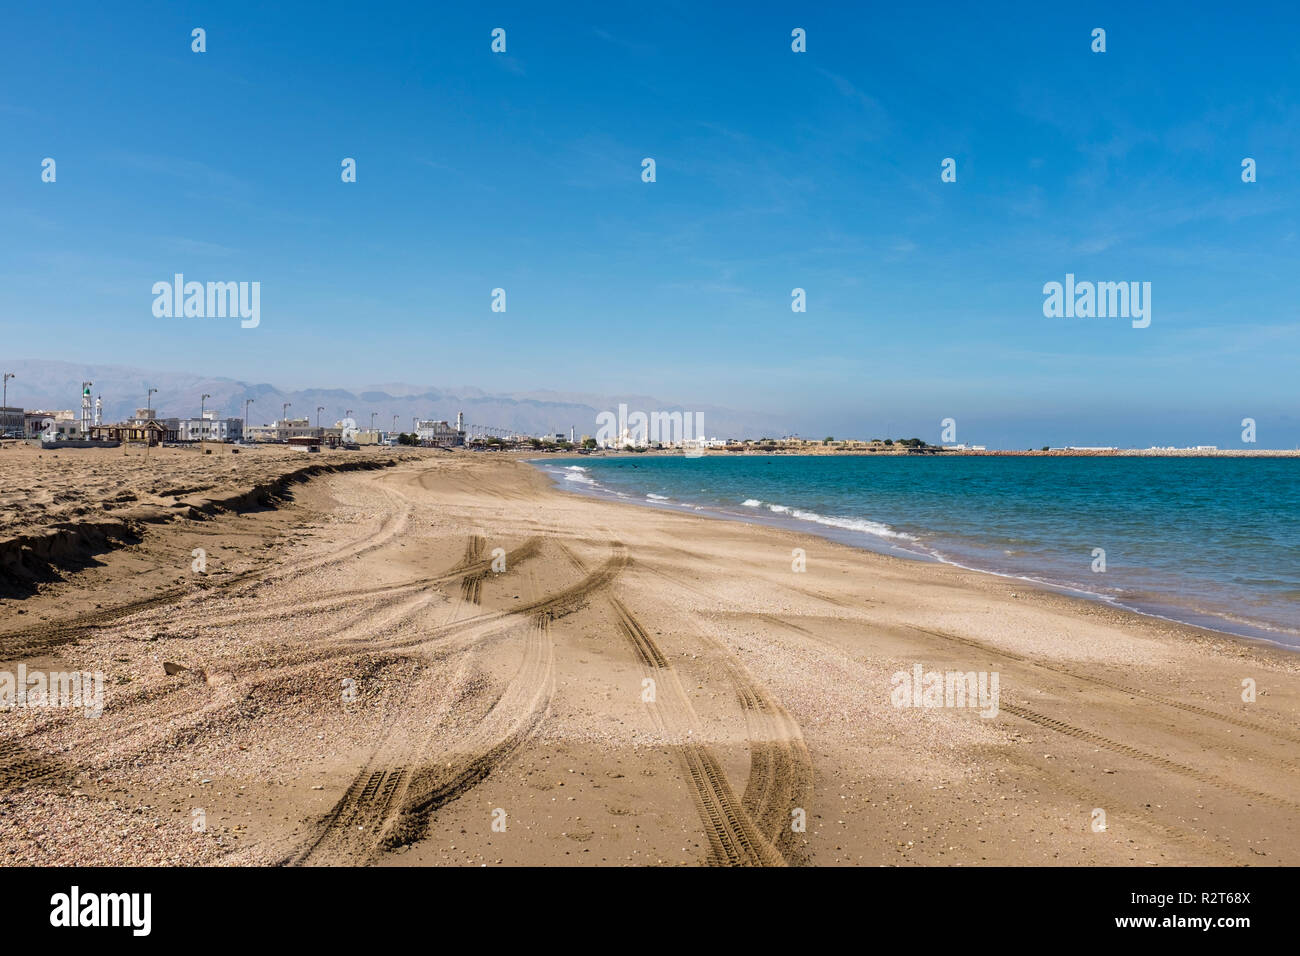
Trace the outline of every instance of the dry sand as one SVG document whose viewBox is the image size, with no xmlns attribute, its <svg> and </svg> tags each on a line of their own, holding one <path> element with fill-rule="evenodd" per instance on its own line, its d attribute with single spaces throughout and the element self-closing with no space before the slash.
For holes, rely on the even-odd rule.
<svg viewBox="0 0 1300 956">
<path fill-rule="evenodd" d="M 1300 863 L 1300 732 L 1295 655 L 1029 588 L 1024 584 L 943 566 L 894 560 L 797 533 L 590 499 L 558 491 L 533 467 L 504 455 L 426 452 L 386 462 L 391 467 L 325 474 L 260 495 L 265 506 L 242 511 L 241 474 L 213 472 L 205 505 L 179 508 L 185 517 L 138 526 L 136 539 L 110 541 L 76 571 L 51 565 L 46 580 L 18 582 L 0 608 L 0 670 L 99 671 L 107 678 L 103 716 L 36 707 L 0 714 L 0 862 L 39 864 L 463 864 L 1268 865 Z M 43 495 L 78 495 L 91 512 L 118 486 L 142 497 L 187 484 L 178 458 L 77 482 L 105 462 L 64 451 L 60 482 L 42 478 Z M 998 672 L 999 710 L 894 707 L 892 674 L 923 669 Z M 257 482 L 285 472 L 268 454 Z M 807 551 L 807 571 L 792 571 L 792 549 Z M 1243 679 L 1257 682 L 1258 700 L 1242 702 Z M 197 547 L 206 551 L 206 574 L 190 570 Z"/>
</svg>

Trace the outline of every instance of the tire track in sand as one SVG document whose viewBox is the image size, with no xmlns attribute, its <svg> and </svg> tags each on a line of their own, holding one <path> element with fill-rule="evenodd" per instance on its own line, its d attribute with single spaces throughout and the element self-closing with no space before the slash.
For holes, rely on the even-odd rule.
<svg viewBox="0 0 1300 956">
<path fill-rule="evenodd" d="M 420 757 L 420 742 L 424 732 L 422 726 L 412 726 L 403 710 L 386 714 L 371 752 L 343 794 L 316 827 L 313 834 L 286 853 L 281 863 L 292 866 L 321 865 L 355 865 L 369 862 L 381 852 L 383 835 L 392 822 L 412 781 L 412 763 Z M 440 696 L 434 710 L 433 723 L 441 723 L 456 704 L 470 666 L 470 655 L 465 655 L 449 679 L 438 681 Z M 410 735 L 414 735 L 417 744 L 412 748 Z"/>
<path fill-rule="evenodd" d="M 482 588 L 485 571 L 481 569 L 467 574 L 460 581 L 460 592 L 462 600 L 477 605 L 481 604 Z M 486 539 L 480 535 L 473 535 L 466 546 L 466 551 L 462 564 L 466 569 L 482 562 L 482 556 L 486 547 Z"/>
<path fill-rule="evenodd" d="M 538 612 L 529 619 L 523 659 L 515 677 L 490 711 L 468 736 L 452 749 L 437 756 L 417 772 L 395 818 L 383 838 L 384 849 L 389 849 L 420 839 L 426 832 L 435 813 L 476 786 L 517 750 L 537 729 L 549 711 L 554 691 L 554 646 L 551 631 L 552 616 L 547 612 Z"/>
<path fill-rule="evenodd" d="M 422 759 L 418 752 L 398 766 L 370 761 L 358 774 L 312 838 L 285 862 L 295 865 L 334 862 L 367 862 L 382 852 L 422 838 L 437 810 L 468 792 L 508 759 L 536 730 L 549 711 L 555 688 L 552 621 L 584 603 L 594 591 L 607 586 L 627 563 L 626 552 L 619 548 L 598 571 L 586 575 L 576 584 L 531 600 L 523 606 L 503 613 L 513 619 L 526 614 L 523 652 L 519 669 L 490 710 L 467 736 L 446 750 Z M 537 595 L 536 575 L 529 571 L 530 590 Z"/>
<path fill-rule="evenodd" d="M 751 743 L 751 768 L 743 798 L 743 806 L 753 819 L 760 832 L 791 862 L 803 856 L 792 824 L 792 812 L 796 809 L 807 809 L 811 801 L 813 786 L 813 773 L 811 757 L 797 722 L 781 704 L 737 665 L 729 666 L 747 723 L 747 733 Z"/>
<path fill-rule="evenodd" d="M 0 792 L 21 790 L 34 784 L 42 783 L 60 787 L 74 776 L 74 768 L 46 755 L 32 751 L 13 741 L 0 741 Z"/>
<path fill-rule="evenodd" d="M 1296 805 L 1273 795 L 1244 787 L 1210 773 L 1163 758 L 1026 708 L 1002 703 L 1001 709 L 1046 729 L 1092 743 L 1102 748 L 1252 799 L 1259 799 L 1276 806 L 1292 808 Z M 1067 668 L 1043 663 L 978 641 L 906 624 L 909 629 L 986 652 L 995 657 L 1000 657 L 1054 672 L 1084 683 L 1094 683 L 1204 716 L 1209 716 L 1250 729 L 1267 732 L 1262 726 L 1141 691 L 1107 680 L 1077 673 Z M 1161 837 L 1201 852 L 1209 853 L 1231 864 L 1241 862 L 1216 844 L 1206 844 L 1201 836 L 1155 822 L 1134 811 L 1126 811 L 1136 825 L 1159 832 Z M 1047 777 L 1036 764 L 1023 763 L 1022 771 L 1039 777 L 1047 785 L 1095 806 L 1111 798 L 1100 796 L 1097 791 L 1083 788 L 1063 776 Z M 772 614 L 757 614 L 759 618 L 808 637 L 830 648 L 842 651 L 839 646 L 806 627 Z"/>
<path fill-rule="evenodd" d="M 1095 684 L 1202 717 L 1209 717 L 1237 727 L 1262 733 L 1295 743 L 1300 743 L 1300 735 L 1287 732 L 1285 729 L 1270 727 L 1247 719 L 1225 714 L 1196 705 L 1175 700 L 1099 677 L 1083 674 L 1064 666 L 1046 663 L 978 641 L 939 631 L 908 625 L 909 629 L 967 646 L 1020 663 L 1057 673 L 1078 681 Z"/>
<path fill-rule="evenodd" d="M 257 609 L 222 615 L 206 614 L 199 605 L 192 609 L 200 626 L 231 626 L 283 619 L 285 615 L 316 614 L 335 614 L 340 607 L 353 608 L 384 605 L 397 598 L 422 590 L 463 580 L 468 569 L 472 573 L 486 573 L 490 566 L 490 560 L 467 566 L 462 561 L 440 574 L 403 583 L 334 591 L 321 597 L 305 599 L 294 597 L 273 601 L 259 601 Z M 526 540 L 519 547 L 507 552 L 507 568 L 512 568 L 538 554 L 542 539 L 534 537 Z M 187 612 L 170 612 L 167 620 L 172 627 L 188 625 Z"/>
<path fill-rule="evenodd" d="M 785 864 L 785 859 L 773 843 L 760 829 L 748 811 L 744 800 L 738 800 L 719 764 L 709 748 L 691 740 L 700 723 L 676 671 L 665 659 L 655 643 L 621 602 L 611 596 L 610 603 L 619 617 L 621 629 L 638 653 L 644 675 L 654 681 L 654 699 L 646 704 L 653 723 L 684 766 L 710 847 L 710 862 L 719 865 L 778 866 Z M 754 743 L 751 739 L 751 780 L 755 758 Z M 655 660 L 665 661 L 661 666 L 647 662 Z M 764 797 L 772 791 L 764 788 Z"/>
<path fill-rule="evenodd" d="M 201 601 L 210 595 L 206 592 L 196 595 L 189 586 L 169 589 L 149 597 L 81 614 L 69 620 L 39 623 L 0 635 L 4 657 L 15 660 L 74 641 L 88 630 L 140 612 L 171 605 L 188 597 Z M 375 530 L 337 552 L 290 561 L 272 568 L 254 567 L 209 584 L 208 590 L 228 592 L 249 584 L 256 588 L 288 576 L 315 570 L 345 561 L 384 546 L 405 530 L 413 507 L 408 498 L 372 482 L 391 501 L 400 500 L 399 509 L 384 516 Z"/>
<path fill-rule="evenodd" d="M 181 743 L 212 720 L 219 719 L 228 707 L 252 693 L 269 679 L 283 680 L 299 672 L 311 672 L 322 663 L 363 653 L 416 648 L 430 639 L 423 633 L 412 639 L 401 637 L 402 629 L 411 625 L 430 603 L 433 596 L 421 583 L 356 591 L 371 597 L 358 603 L 345 618 L 334 615 L 320 625 L 305 629 L 295 615 L 290 615 L 297 633 L 309 638 L 299 649 L 279 653 L 274 673 L 267 672 L 263 661 L 252 659 L 230 664 L 220 671 L 209 671 L 222 677 L 222 692 L 207 694 L 169 712 L 165 721 L 154 715 L 118 725 L 113 734 L 100 741 L 94 752 L 97 760 L 122 758 L 115 754 L 114 741 L 148 728 L 158 728 L 149 739 L 156 745 Z M 170 627 L 218 628 L 228 626 L 233 619 L 245 624 L 252 620 L 284 620 L 285 611 L 276 611 L 266 615 L 205 615 L 200 612 L 197 620 L 172 614 L 168 619 Z M 539 551 L 541 540 L 533 537 L 508 554 L 510 568 L 516 568 Z M 458 579 L 465 562 L 432 579 L 446 584 Z M 174 682 L 157 689 L 150 697 L 157 700 L 188 685 Z M 106 712 L 119 709 L 115 700 L 106 704 Z"/>
<path fill-rule="evenodd" d="M 709 846 L 709 863 L 717 865 L 785 866 L 786 860 L 773 841 L 777 834 L 766 835 L 756 823 L 744 801 L 737 799 L 723 770 L 709 748 L 691 740 L 700 723 L 677 673 L 658 646 L 627 607 L 613 595 L 607 595 L 607 603 L 616 616 L 621 631 L 640 663 L 644 677 L 654 682 L 654 700 L 645 702 L 652 722 L 683 767 Z M 768 802 L 781 790 L 769 769 L 760 792 L 753 793 L 748 805 L 761 814 L 767 826 L 779 811 L 783 820 L 786 809 L 775 810 Z M 581 572 L 586 566 L 571 549 L 561 543 L 560 549 Z M 753 777 L 754 746 L 751 740 L 751 781 Z M 758 760 L 767 767 L 766 754 Z"/>
<path fill-rule="evenodd" d="M 1091 731 L 1070 724 L 1018 705 L 1001 702 L 1000 709 L 1037 725 L 1064 735 L 1093 744 L 1120 755 L 1144 762 L 1166 771 L 1190 778 L 1200 783 L 1220 788 L 1253 800 L 1259 800 L 1280 808 L 1300 812 L 1300 804 L 1285 798 L 1249 788 L 1205 771 L 1159 756 L 1151 754 Z"/>
<path fill-rule="evenodd" d="M 522 661 L 516 675 L 491 710 L 466 738 L 422 767 L 414 775 L 399 811 L 384 835 L 384 848 L 392 848 L 422 838 L 437 810 L 462 796 L 491 774 L 534 733 L 549 711 L 555 688 L 552 622 L 584 605 L 593 594 L 609 586 L 629 561 L 621 542 L 614 541 L 614 553 L 594 573 L 583 570 L 583 577 L 575 584 L 541 597 L 533 597 L 524 605 L 504 613 L 510 616 L 527 615 L 528 624 Z M 535 573 L 529 571 L 529 583 L 534 596 L 538 590 Z"/>
<path fill-rule="evenodd" d="M 559 611 L 591 588 L 606 584 L 613 569 L 618 569 L 620 556 L 615 554 L 600 572 L 569 588 L 533 600 L 528 608 L 483 615 L 428 629 L 417 628 L 416 619 L 430 604 L 433 596 L 428 590 L 403 588 L 404 600 L 395 602 L 388 600 L 394 592 L 384 589 L 385 600 L 359 614 L 312 633 L 312 640 L 296 650 L 278 653 L 275 677 L 281 680 L 300 671 L 309 672 L 326 662 L 363 653 L 402 653 L 417 652 L 456 632 L 469 631 L 464 643 L 449 649 L 445 642 L 439 643 L 440 650 L 463 650 L 498 631 L 516 626 L 517 616 L 527 610 L 542 610 L 559 617 Z M 181 737 L 225 706 L 220 700 L 202 700 L 172 715 L 166 731 L 172 737 Z M 222 673 L 232 684 L 240 684 L 246 675 L 255 681 L 268 677 L 261 662 L 252 659 L 226 668 Z M 540 551 L 540 540 L 531 538 L 509 554 L 515 556 L 509 566 L 515 568 Z M 443 583 L 457 580 L 459 570 L 438 576 Z M 412 637 L 401 634 L 415 624 L 418 631 Z M 145 719 L 138 725 L 149 725 L 158 721 Z M 224 625 L 224 619 L 211 623 Z"/>
</svg>

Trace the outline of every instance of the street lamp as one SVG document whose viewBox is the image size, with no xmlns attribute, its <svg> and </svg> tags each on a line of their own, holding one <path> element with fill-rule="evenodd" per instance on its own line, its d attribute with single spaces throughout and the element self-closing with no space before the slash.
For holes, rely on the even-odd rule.
<svg viewBox="0 0 1300 956">
<path fill-rule="evenodd" d="M 7 408 L 7 381 L 16 377 L 15 373 L 6 373 L 3 374 L 3 396 L 0 400 L 0 407 Z"/>
<path fill-rule="evenodd" d="M 205 424 L 206 420 L 204 416 L 205 404 L 206 398 L 211 397 L 210 393 L 203 393 L 201 397 L 200 431 L 200 441 L 206 433 L 207 429 Z"/>
<path fill-rule="evenodd" d="M 244 440 L 248 441 L 248 404 L 255 403 L 254 399 L 249 398 L 244 400 Z"/>
<path fill-rule="evenodd" d="M 151 433 L 148 428 L 149 419 L 155 417 L 150 415 L 146 419 L 144 425 L 146 452 L 146 457 L 148 456 L 149 448 L 151 444 Z M 156 388 L 147 388 L 145 411 L 147 416 L 152 407 L 151 402 L 151 396 L 159 390 Z"/>
</svg>

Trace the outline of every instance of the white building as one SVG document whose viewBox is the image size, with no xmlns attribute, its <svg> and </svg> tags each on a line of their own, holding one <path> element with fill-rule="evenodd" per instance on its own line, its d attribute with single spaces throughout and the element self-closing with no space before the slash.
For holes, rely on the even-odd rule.
<svg viewBox="0 0 1300 956">
<path fill-rule="evenodd" d="M 80 437 L 80 426 L 76 419 L 76 414 L 73 409 L 48 411 L 44 410 L 36 410 L 23 413 L 23 431 L 26 438 L 38 438 L 46 428 L 46 422 L 52 419 L 56 422 L 56 431 L 62 437 Z"/>
<path fill-rule="evenodd" d="M 177 419 L 176 429 L 178 441 L 210 441 L 233 442 L 241 441 L 243 437 L 243 420 L 239 418 L 218 418 L 216 411 L 206 411 L 201 418 Z"/>
<path fill-rule="evenodd" d="M 650 446 L 646 438 L 646 432 L 645 428 L 631 429 L 625 426 L 616 438 L 606 438 L 602 439 L 598 436 L 597 440 L 600 446 L 606 449 L 622 449 L 628 446 L 636 448 L 645 448 Z"/>
<path fill-rule="evenodd" d="M 436 447 L 453 447 L 463 445 L 465 436 L 463 428 L 454 427 L 448 422 L 444 420 L 417 420 L 415 430 L 415 435 L 420 443 L 432 445 Z M 462 419 L 458 415 L 458 423 Z"/>
<path fill-rule="evenodd" d="M 73 419 L 71 420 L 55 420 L 53 427 L 55 440 L 84 440 L 87 436 L 82 432 L 79 420 Z M 38 436 L 44 435 L 44 431 L 37 431 Z"/>
<path fill-rule="evenodd" d="M 261 442 L 286 442 L 291 438 L 321 438 L 328 429 L 312 426 L 307 418 L 277 420 L 274 424 L 248 427 L 249 440 Z"/>
</svg>

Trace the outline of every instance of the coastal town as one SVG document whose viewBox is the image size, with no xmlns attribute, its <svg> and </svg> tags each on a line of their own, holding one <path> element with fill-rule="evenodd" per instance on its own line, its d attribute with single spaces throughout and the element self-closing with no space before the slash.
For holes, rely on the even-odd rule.
<svg viewBox="0 0 1300 956">
<path fill-rule="evenodd" d="M 104 421 L 102 395 L 92 396 L 93 382 L 85 381 L 81 387 L 80 409 L 32 410 L 6 404 L 0 407 L 0 439 L 23 439 L 50 448 L 106 448 L 129 444 L 167 446 L 214 442 L 230 444 L 270 443 L 296 445 L 306 448 L 388 445 L 421 445 L 429 447 L 453 447 L 465 444 L 466 431 L 462 415 L 453 424 L 445 420 L 412 420 L 411 432 L 398 432 L 395 419 L 391 430 L 376 429 L 372 413 L 369 428 L 361 428 L 348 410 L 344 417 L 324 426 L 319 419 L 325 407 L 317 407 L 315 425 L 308 417 L 288 417 L 289 402 L 282 405 L 282 416 L 269 424 L 252 425 L 247 415 L 253 399 L 244 400 L 244 416 L 226 416 L 202 406 L 208 395 L 202 395 L 198 417 L 167 416 L 150 406 L 137 407 L 131 416 L 117 422 Z M 147 402 L 156 390 L 146 389 Z M 5 374 L 6 393 L 11 375 Z"/>
<path fill-rule="evenodd" d="M 352 408 L 331 423 L 321 424 L 324 406 L 317 406 L 315 418 L 289 415 L 290 402 L 281 405 L 281 416 L 266 424 L 253 424 L 248 416 L 255 399 L 244 399 L 242 417 L 203 407 L 208 395 L 201 396 L 198 417 L 165 414 L 147 405 L 135 408 L 133 414 L 117 422 L 105 422 L 103 396 L 93 394 L 93 381 L 81 385 L 80 408 L 34 409 L 0 404 L 0 439 L 21 440 L 45 449 L 144 447 L 196 447 L 213 443 L 238 446 L 278 443 L 310 451 L 376 446 L 482 450 L 514 450 L 574 453 L 684 454 L 695 457 L 706 454 L 975 456 L 1184 457 L 1298 457 L 1300 449 L 1223 448 L 1213 445 L 1124 448 L 1116 446 L 1047 445 L 1022 449 L 992 449 L 983 444 L 931 443 L 919 438 L 811 438 L 789 435 L 778 437 L 691 437 L 683 426 L 661 432 L 653 427 L 660 416 L 681 423 L 681 412 L 655 412 L 638 426 L 624 414 L 617 429 L 596 428 L 596 436 L 580 434 L 576 426 L 538 434 L 527 434 L 505 428 L 467 424 L 462 411 L 454 420 L 412 417 L 408 431 L 395 415 L 387 428 L 376 426 L 377 412 L 367 413 L 368 423 L 355 417 Z M 5 373 L 5 396 L 12 375 Z M 146 389 L 147 402 L 156 389 Z"/>
</svg>

